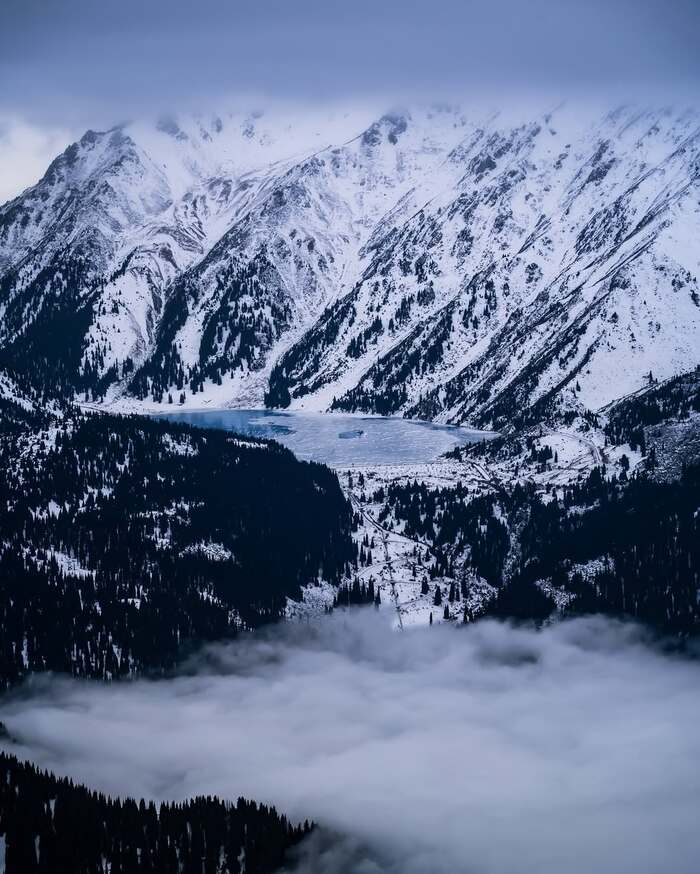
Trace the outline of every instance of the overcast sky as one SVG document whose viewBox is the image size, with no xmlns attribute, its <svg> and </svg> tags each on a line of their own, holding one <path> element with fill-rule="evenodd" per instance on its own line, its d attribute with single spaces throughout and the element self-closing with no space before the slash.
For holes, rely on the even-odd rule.
<svg viewBox="0 0 700 874">
<path fill-rule="evenodd" d="M 699 27 L 700 3 L 695 0 L 431 0 L 358 0 L 342 3 L 325 0 L 99 0 L 2 0 L 0 7 L 0 155 L 3 177 L 0 194 L 11 189 L 6 176 L 27 176 L 59 139 L 140 114 L 211 103 L 241 94 L 334 101 L 386 94 L 387 101 L 413 96 L 518 99 L 524 93 L 543 91 L 570 97 L 594 95 L 686 101 L 694 97 L 700 77 Z M 18 138 L 15 127 L 33 127 Z"/>
</svg>

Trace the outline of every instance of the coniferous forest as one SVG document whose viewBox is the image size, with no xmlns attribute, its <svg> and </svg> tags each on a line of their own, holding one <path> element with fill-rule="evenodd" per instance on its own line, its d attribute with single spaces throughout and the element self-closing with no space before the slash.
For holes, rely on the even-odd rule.
<svg viewBox="0 0 700 874">
<path fill-rule="evenodd" d="M 665 631 L 684 635 L 697 633 L 700 628 L 700 519 L 698 515 L 700 465 L 685 468 L 677 480 L 658 483 L 647 470 L 635 475 L 606 478 L 598 467 L 583 481 L 540 495 L 531 483 L 472 497 L 462 485 L 432 490 L 422 483 L 391 484 L 385 497 L 384 521 L 393 516 L 406 534 L 431 543 L 435 552 L 432 574 L 460 577 L 463 597 L 468 596 L 469 581 L 478 575 L 497 590 L 497 595 L 486 607 L 485 614 L 502 618 L 543 619 L 555 610 L 554 589 L 564 597 L 558 603 L 567 613 L 596 612 L 632 617 Z"/>
<path fill-rule="evenodd" d="M 3 844 L 4 874 L 135 874 L 140 871 L 155 874 L 271 874 L 283 864 L 286 851 L 300 841 L 310 830 L 308 822 L 296 827 L 273 808 L 240 798 L 234 805 L 211 797 L 199 797 L 183 803 L 161 803 L 110 798 L 64 779 L 60 779 L 0 752 L 0 840 Z"/>
<path fill-rule="evenodd" d="M 22 410 L 4 419 L 0 439 L 2 538 L 0 546 L 0 620 L 3 630 L 0 658 L 0 681 L 7 686 L 34 670 L 55 670 L 83 677 L 108 678 L 168 667 L 188 648 L 198 642 L 220 639 L 280 617 L 288 597 L 300 598 L 300 588 L 321 578 L 336 582 L 356 558 L 351 536 L 352 515 L 334 474 L 322 465 L 297 461 L 291 452 L 276 444 L 147 419 L 70 413 L 21 427 Z"/>
</svg>

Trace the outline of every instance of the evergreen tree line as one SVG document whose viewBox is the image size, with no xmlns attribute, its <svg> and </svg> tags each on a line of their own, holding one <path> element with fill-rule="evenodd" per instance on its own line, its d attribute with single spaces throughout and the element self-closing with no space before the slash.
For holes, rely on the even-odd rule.
<svg viewBox="0 0 700 874">
<path fill-rule="evenodd" d="M 400 343 L 383 355 L 371 370 L 370 375 L 357 386 L 349 390 L 340 398 L 334 398 L 331 409 L 347 411 L 365 410 L 380 415 L 392 415 L 408 401 L 406 387 L 411 377 L 432 372 L 439 366 L 450 334 L 452 313 L 446 308 L 433 324 L 430 338 L 422 337 L 423 328 L 420 324 Z"/>
<path fill-rule="evenodd" d="M 474 495 L 459 481 L 455 487 L 431 488 L 415 481 L 409 484 L 391 483 L 385 493 L 374 495 L 374 501 L 383 500 L 385 504 L 378 520 L 385 523 L 390 514 L 404 523 L 403 531 L 407 536 L 430 544 L 434 554 L 434 561 L 430 568 L 430 577 L 453 576 L 455 572 L 454 559 L 467 555 L 469 565 L 475 572 L 493 585 L 500 583 L 510 543 L 509 530 L 504 517 L 522 501 L 522 487 L 518 486 L 509 494 L 497 496 L 491 494 Z M 505 513 L 500 517 L 495 514 L 494 506 L 503 501 Z"/>
<path fill-rule="evenodd" d="M 321 578 L 336 583 L 356 565 L 357 549 L 352 540 L 353 515 L 334 474 L 322 465 L 300 461 L 276 442 L 242 439 L 223 431 L 205 431 L 185 425 L 136 417 L 119 417 L 70 413 L 54 420 L 48 430 L 18 429 L 16 420 L 0 435 L 0 463 L 5 474 L 0 481 L 0 627 L 0 681 L 13 684 L 29 671 L 50 669 L 88 677 L 109 678 L 172 665 L 184 647 L 199 641 L 220 639 L 280 617 L 289 597 L 300 598 L 300 587 Z"/>
<path fill-rule="evenodd" d="M 583 481 L 541 496 L 530 483 L 499 492 L 474 497 L 460 483 L 454 488 L 431 489 L 422 484 L 390 484 L 386 496 L 388 512 L 403 523 L 406 534 L 428 541 L 436 552 L 435 573 L 455 574 L 458 565 L 466 581 L 469 571 L 477 574 L 499 590 L 486 612 L 492 615 L 521 618 L 545 618 L 554 608 L 554 603 L 537 584 L 544 582 L 574 596 L 566 610 L 573 612 L 600 612 L 634 617 L 666 631 L 686 635 L 700 631 L 700 519 L 699 515 L 700 465 L 683 470 L 677 482 L 657 483 L 645 471 L 628 479 L 627 473 L 607 479 L 598 467 Z M 463 596 L 468 585 L 462 582 Z"/>
<path fill-rule="evenodd" d="M 356 576 L 351 583 L 344 583 L 339 586 L 334 597 L 333 607 L 354 606 L 372 604 L 378 607 L 381 603 L 381 597 L 379 588 L 375 586 L 374 578 L 370 577 L 367 583 L 363 582 Z"/>
<path fill-rule="evenodd" d="M 613 444 L 630 444 L 631 448 L 646 453 L 645 428 L 665 421 L 687 419 L 691 414 L 700 412 L 700 365 L 695 370 L 658 384 L 653 382 L 653 374 L 649 374 L 649 387 L 643 394 L 626 399 L 616 404 L 609 413 L 605 433 Z"/>
<path fill-rule="evenodd" d="M 210 260 L 217 261 L 217 249 L 191 273 L 177 280 L 171 291 L 159 324 L 154 353 L 129 379 L 129 389 L 137 398 L 177 404 L 184 401 L 188 394 L 203 392 L 205 380 L 221 385 L 224 376 L 232 375 L 238 370 L 256 370 L 263 366 L 265 353 L 289 324 L 292 316 L 290 304 L 279 292 L 280 282 L 278 274 L 264 252 L 258 254 L 250 263 L 241 264 L 234 258 L 218 270 L 214 279 L 217 290 L 217 305 L 204 320 L 198 360 L 195 364 L 184 363 L 176 337 L 198 299 L 201 285 L 200 273 L 206 269 Z"/>
<path fill-rule="evenodd" d="M 116 381 L 128 381 L 129 390 L 138 398 L 177 403 L 203 390 L 206 379 L 220 385 L 224 376 L 243 369 L 257 370 L 264 364 L 263 356 L 291 321 L 291 304 L 279 294 L 280 278 L 264 251 L 245 266 L 233 258 L 215 275 L 219 303 L 204 321 L 198 361 L 193 366 L 183 361 L 175 338 L 200 294 L 201 272 L 217 257 L 216 250 L 201 265 L 175 282 L 159 322 L 154 353 L 138 370 L 130 356 L 105 366 L 112 353 L 110 340 L 86 339 L 97 316 L 107 314 L 102 295 L 106 281 L 116 279 L 127 270 L 129 259 L 109 277 L 94 270 L 93 240 L 87 239 L 71 253 L 59 252 L 27 283 L 25 279 L 26 265 L 6 272 L 0 279 L 0 300 L 5 301 L 0 368 L 16 371 L 46 400 L 59 399 L 68 403 L 77 397 L 93 401 L 102 400 L 108 387 Z M 112 312 L 118 314 L 122 305 L 118 296 L 112 303 Z"/>
<path fill-rule="evenodd" d="M 548 502 L 534 501 L 529 508 L 528 521 L 520 537 L 520 565 L 511 585 L 529 586 L 536 580 L 544 579 L 576 595 L 569 608 L 572 612 L 600 612 L 631 616 L 667 631 L 682 634 L 694 634 L 700 632 L 700 517 L 700 465 L 683 470 L 679 480 L 671 483 L 656 482 L 644 472 L 627 480 L 627 475 L 607 480 L 599 468 L 593 470 L 586 481 Z M 598 564 L 592 573 L 580 569 L 594 560 Z"/>
<path fill-rule="evenodd" d="M 212 797 L 200 797 L 181 803 L 160 803 L 112 798 L 54 776 L 5 753 L 0 753 L 0 869 L 7 874 L 181 874 L 269 874 L 282 867 L 287 851 L 312 830 L 308 822 L 293 826 L 277 809 L 240 798 L 234 805 Z"/>
<path fill-rule="evenodd" d="M 94 318 L 94 310 L 103 280 L 90 269 L 90 251 L 86 243 L 86 251 L 75 253 L 68 257 L 60 252 L 26 285 L 22 277 L 22 269 L 8 271 L 0 280 L 0 299 L 6 303 L 3 315 L 3 332 L 8 339 L 0 350 L 0 368 L 14 372 L 46 401 L 56 399 L 71 400 L 77 392 L 98 392 L 102 380 L 96 369 L 103 350 L 95 350 L 95 356 L 86 358 L 85 337 Z"/>
<path fill-rule="evenodd" d="M 336 341 L 341 332 L 349 330 L 356 318 L 355 298 L 358 292 L 354 289 L 336 306 L 328 307 L 302 340 L 291 347 L 272 368 L 269 380 L 269 386 L 264 399 L 265 406 L 287 408 L 293 398 L 289 387 L 294 383 L 299 383 L 294 389 L 293 397 L 302 397 L 314 388 L 315 369 L 320 361 L 324 351 Z M 309 364 L 310 352 L 314 353 Z"/>
</svg>

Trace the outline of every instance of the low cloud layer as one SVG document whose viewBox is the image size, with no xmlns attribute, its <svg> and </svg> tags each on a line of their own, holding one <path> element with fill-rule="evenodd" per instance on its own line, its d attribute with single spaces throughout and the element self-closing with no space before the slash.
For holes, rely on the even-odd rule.
<svg viewBox="0 0 700 874">
<path fill-rule="evenodd" d="M 112 793 L 167 799 L 214 793 L 231 798 L 241 795 L 271 802 L 295 818 L 313 817 L 324 828 L 306 846 L 298 870 L 320 874 L 499 872 L 590 874 L 696 871 L 700 850 L 697 815 L 700 803 L 700 664 L 657 652 L 639 629 L 598 619 L 563 623 L 539 632 L 484 622 L 468 629 L 439 627 L 401 634 L 390 630 L 382 617 L 365 611 L 310 625 L 284 626 L 235 644 L 211 648 L 176 679 L 105 686 L 59 679 L 45 680 L 20 691 L 0 708 L 0 717 L 21 743 L 18 752 L 46 767 Z"/>
<path fill-rule="evenodd" d="M 553 90 L 559 94 L 622 91 L 646 98 L 658 88 L 674 98 L 695 95 L 700 68 L 697 41 L 700 13 L 696 0 L 492 0 L 488 4 L 474 0 L 360 0 L 343 4 L 304 0 L 291 3 L 280 0 L 199 0 L 100 0 L 4 0 L 0 7 L 0 104 L 65 122 L 67 115 L 98 115 L 107 108 L 113 120 L 154 105 L 198 103 L 228 94 L 251 93 L 282 97 L 332 98 L 427 90 L 439 98 L 488 92 L 502 97 L 524 89 Z"/>
<path fill-rule="evenodd" d="M 3 117 L 0 106 L 0 167 L 4 169 L 0 176 L 0 206 L 42 177 L 51 161 L 76 137 L 76 132 L 59 127 L 32 125 L 15 116 Z"/>
<path fill-rule="evenodd" d="M 57 136 L 61 147 L 67 143 L 64 131 L 78 139 L 87 128 L 106 129 L 125 121 L 181 112 L 220 113 L 225 108 L 286 102 L 294 106 L 372 104 L 383 108 L 425 100 L 450 101 L 465 105 L 555 105 L 560 101 L 604 101 L 609 108 L 623 101 L 696 106 L 700 71 L 700 4 L 695 0 L 454 0 L 358 0 L 343 4 L 314 0 L 198 0 L 4 0 L 0 5 L 0 165 L 3 169 L 0 204 L 39 177 L 55 153 L 35 142 Z M 17 129 L 3 137 L 1 117 L 14 118 Z"/>
</svg>

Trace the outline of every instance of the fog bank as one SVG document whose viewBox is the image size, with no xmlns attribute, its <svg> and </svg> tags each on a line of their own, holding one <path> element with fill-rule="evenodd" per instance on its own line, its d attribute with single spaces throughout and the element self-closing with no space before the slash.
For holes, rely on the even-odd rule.
<svg viewBox="0 0 700 874">
<path fill-rule="evenodd" d="M 697 818 L 700 801 L 700 664 L 658 653 L 638 628 L 595 618 L 565 622 L 539 632 L 486 621 L 468 628 L 436 627 L 402 634 L 390 630 L 380 615 L 362 610 L 313 625 L 281 626 L 234 644 L 211 647 L 176 678 L 106 686 L 46 677 L 3 701 L 0 717 L 22 744 L 13 750 L 45 767 L 110 793 L 174 800 L 197 794 L 242 795 L 273 803 L 294 818 L 313 818 L 325 828 L 307 846 L 299 869 L 308 872 L 521 872 L 583 874 L 613 872 L 696 872 L 700 849 Z"/>
</svg>

